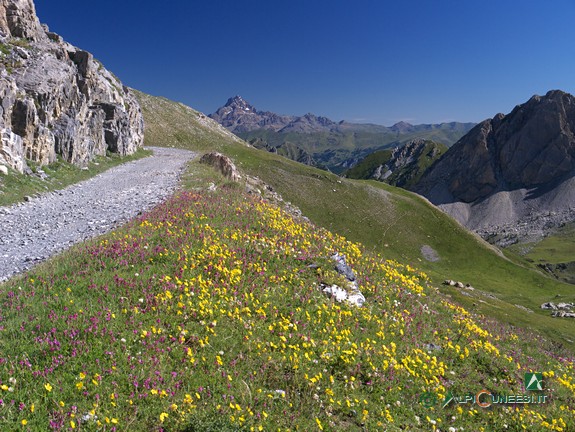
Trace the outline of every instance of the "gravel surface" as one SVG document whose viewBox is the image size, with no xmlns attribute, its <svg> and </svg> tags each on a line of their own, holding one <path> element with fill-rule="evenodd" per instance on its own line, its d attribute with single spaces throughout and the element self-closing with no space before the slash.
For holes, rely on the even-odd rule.
<svg viewBox="0 0 575 432">
<path fill-rule="evenodd" d="M 186 162 L 196 156 L 193 152 L 178 149 L 164 148 L 150 148 L 155 152 L 152 156 L 115 167 L 88 180 L 71 186 L 59 191 L 48 193 L 24 203 L 17 204 L 10 207 L 0 207 L 0 282 L 27 269 L 74 244 L 109 231 L 162 201 L 171 195 L 178 183 L 180 175 L 185 168 Z"/>
</svg>

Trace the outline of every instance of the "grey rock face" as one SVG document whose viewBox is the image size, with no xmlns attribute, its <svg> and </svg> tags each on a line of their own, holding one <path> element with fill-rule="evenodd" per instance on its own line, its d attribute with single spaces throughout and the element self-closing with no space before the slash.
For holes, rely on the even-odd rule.
<svg viewBox="0 0 575 432">
<path fill-rule="evenodd" d="M 432 195 L 431 190 L 436 182 L 443 182 L 455 201 L 471 202 L 482 199 L 497 191 L 541 186 L 560 179 L 569 174 L 575 169 L 575 97 L 560 91 L 550 91 L 544 96 L 533 96 L 527 103 L 518 106 L 508 115 L 499 114 L 492 119 L 483 121 L 457 142 L 422 180 L 419 190 L 428 195 Z"/>
<path fill-rule="evenodd" d="M 143 144 L 143 117 L 137 101 L 127 88 L 88 53 L 67 43 L 39 23 L 32 0 L 0 0 L 0 41 L 9 53 L 0 57 L 0 62 L 5 66 L 0 73 L 0 132 L 2 139 L 0 145 L 0 164 L 7 165 L 21 172 L 26 170 L 25 158 L 43 165 L 55 161 L 57 154 L 69 162 L 82 165 L 96 155 L 102 155 L 109 151 L 124 155 L 132 153 Z"/>
<path fill-rule="evenodd" d="M 34 4 L 32 0 L 2 0 L 0 3 L 0 30 L 5 36 L 9 36 L 34 40 L 39 39 L 44 37 L 42 29 L 36 15 Z"/>
<path fill-rule="evenodd" d="M 232 181 L 237 182 L 242 178 L 238 171 L 235 165 L 230 158 L 220 153 L 216 152 L 211 152 L 203 155 L 200 159 L 200 163 L 204 163 L 213 167 L 217 170 L 223 175 Z"/>
<path fill-rule="evenodd" d="M 24 152 L 23 149 L 22 138 L 19 136 L 6 129 L 2 129 L 0 132 L 0 163 L 11 167 L 23 173 L 26 166 L 23 157 Z"/>
<path fill-rule="evenodd" d="M 548 225 L 546 215 L 550 210 L 559 216 L 570 212 L 575 203 L 575 194 L 572 187 L 575 173 L 575 96 L 556 90 L 548 92 L 545 96 L 535 96 L 506 115 L 500 114 L 479 124 L 460 140 L 424 174 L 415 189 L 470 228 L 480 231 L 484 237 L 497 235 L 505 230 L 515 230 L 525 221 L 537 219 L 543 234 L 565 220 L 556 218 Z M 522 232 L 519 241 L 530 233 Z"/>
</svg>

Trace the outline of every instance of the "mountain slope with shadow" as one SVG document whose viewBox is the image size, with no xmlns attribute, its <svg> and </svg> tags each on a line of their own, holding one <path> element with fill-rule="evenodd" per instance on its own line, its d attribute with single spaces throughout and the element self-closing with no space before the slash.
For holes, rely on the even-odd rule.
<svg viewBox="0 0 575 432">
<path fill-rule="evenodd" d="M 425 173 L 415 190 L 468 227 L 478 232 L 485 238 L 492 238 L 500 245 L 539 238 L 562 224 L 575 219 L 575 96 L 554 89 L 543 96 L 535 96 L 506 115 L 500 114 L 479 124 L 460 140 Z"/>
</svg>

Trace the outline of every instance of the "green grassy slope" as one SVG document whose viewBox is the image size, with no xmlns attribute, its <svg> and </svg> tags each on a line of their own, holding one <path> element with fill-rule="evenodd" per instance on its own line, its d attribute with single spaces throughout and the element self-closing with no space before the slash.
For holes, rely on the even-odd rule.
<svg viewBox="0 0 575 432">
<path fill-rule="evenodd" d="M 554 233 L 536 243 L 518 244 L 509 247 L 507 251 L 510 256 L 513 256 L 527 265 L 543 267 L 548 272 L 557 278 L 575 285 L 575 223 L 570 223 L 562 227 Z"/>
<path fill-rule="evenodd" d="M 244 142 L 234 135 L 201 113 L 183 104 L 174 102 L 162 97 L 156 97 L 131 89 L 139 101 L 145 118 L 146 128 L 144 145 L 151 146 L 193 148 L 200 151 L 219 146 L 222 141 L 239 144 Z"/>
<path fill-rule="evenodd" d="M 447 278 L 471 284 L 477 290 L 463 293 L 452 288 L 441 288 L 446 294 L 454 296 L 464 305 L 477 312 L 492 316 L 515 325 L 538 330 L 574 348 L 575 332 L 575 321 L 553 319 L 539 309 L 540 304 L 559 295 L 565 300 L 575 301 L 575 291 L 572 286 L 558 282 L 533 269 L 529 269 L 511 261 L 478 237 L 470 233 L 418 195 L 374 181 L 358 181 L 340 178 L 335 175 L 285 159 L 276 155 L 232 142 L 223 135 L 216 136 L 215 131 L 208 144 L 180 143 L 183 147 L 199 150 L 215 149 L 229 155 L 243 171 L 259 177 L 272 186 L 286 199 L 297 206 L 315 223 L 362 244 L 387 258 L 395 259 L 426 271 L 437 285 Z M 165 119 L 176 118 L 181 105 L 158 99 L 159 105 L 154 106 L 156 99 L 148 99 L 146 108 L 147 135 L 152 136 L 186 135 L 192 133 L 193 121 L 158 122 L 153 113 L 160 111 Z M 427 261 L 420 250 L 426 244 L 436 251 L 440 259 L 435 262 Z M 522 307 L 534 311 L 529 314 Z"/>
<path fill-rule="evenodd" d="M 371 153 L 351 168 L 345 171 L 344 175 L 349 178 L 354 179 L 367 179 L 371 178 L 375 170 L 381 165 L 383 165 L 390 161 L 392 154 L 392 149 L 384 149 L 386 150 L 381 150 Z"/>
<path fill-rule="evenodd" d="M 172 198 L 111 233 L 76 246 L 69 251 L 0 286 L 0 430 L 47 431 L 158 431 L 182 432 L 291 431 L 454 431 L 566 431 L 575 430 L 575 365 L 568 347 L 461 308 L 414 267 L 425 266 L 437 276 L 465 254 L 483 274 L 512 271 L 512 265 L 415 195 L 378 183 L 346 180 L 237 143 L 217 127 L 208 126 L 203 139 L 188 145 L 195 150 L 219 149 L 232 156 L 245 172 L 257 173 L 303 209 L 311 218 L 347 235 L 347 239 L 261 200 L 259 194 L 246 192 L 242 183 L 231 183 L 205 165 L 193 160 L 179 190 Z M 334 284 L 349 288 L 350 282 L 335 271 L 332 252 L 344 253 L 367 302 L 360 308 L 330 299 L 320 288 Z M 460 398 L 484 390 L 482 404 L 511 395 L 536 399 L 544 404 L 494 404 L 489 408 L 454 402 L 441 406 L 449 394 Z M 194 114 L 189 121 L 155 130 L 158 137 L 186 136 L 204 120 Z M 155 128 L 183 109 L 159 99 L 165 112 L 147 125 Z M 417 251 L 422 243 L 432 246 L 442 258 L 432 265 Z M 543 388 L 527 389 L 529 371 L 541 373 Z M 483 296 L 495 308 L 509 309 L 509 304 Z M 363 240 L 369 247 L 348 240 L 353 236 Z M 149 98 L 146 106 L 153 114 L 154 98 Z"/>
<path fill-rule="evenodd" d="M 549 260 L 549 262 L 556 263 L 571 261 L 575 260 L 575 224 L 571 224 L 566 226 L 554 235 L 546 238 L 534 247 L 526 256 L 535 261 L 540 260 Z"/>
<path fill-rule="evenodd" d="M 47 431 L 154 431 L 158 432 L 329 431 L 545 430 L 566 431 L 575 429 L 575 398 L 574 364 L 565 353 L 531 335 L 471 314 L 436 292 L 421 273 L 406 265 L 386 260 L 356 244 L 287 213 L 217 176 L 214 171 L 193 165 L 185 190 L 112 233 L 82 244 L 0 287 L 0 430 Z M 330 255 L 335 251 L 345 254 L 367 302 L 360 308 L 334 301 L 321 292 L 321 284 L 346 286 L 347 280 L 336 273 Z M 459 396 L 484 390 L 499 395 L 546 397 L 548 402 L 521 407 L 495 405 L 489 410 L 470 404 L 441 406 L 448 394 Z M 525 372 L 540 371 L 545 388 L 527 391 Z M 482 401 L 489 403 L 492 396 L 484 395 Z"/>
</svg>

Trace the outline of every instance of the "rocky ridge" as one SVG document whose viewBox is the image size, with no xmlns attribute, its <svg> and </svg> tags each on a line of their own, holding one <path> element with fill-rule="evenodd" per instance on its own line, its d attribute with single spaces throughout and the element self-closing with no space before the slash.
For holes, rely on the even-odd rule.
<svg viewBox="0 0 575 432">
<path fill-rule="evenodd" d="M 0 139 L 0 164 L 21 172 L 27 171 L 27 159 L 42 165 L 55 161 L 58 156 L 71 163 L 83 165 L 95 155 L 103 155 L 108 151 L 124 155 L 133 153 L 143 142 L 143 117 L 137 101 L 126 87 L 89 53 L 67 43 L 58 35 L 39 23 L 32 0 L 0 0 Z"/>
<path fill-rule="evenodd" d="M 476 230 L 486 238 L 500 236 L 508 244 L 533 236 L 541 236 L 562 224 L 574 219 L 575 195 L 575 96 L 554 89 L 543 96 L 535 96 L 506 115 L 500 114 L 479 124 L 453 146 L 421 179 L 416 190 L 469 228 Z"/>
<path fill-rule="evenodd" d="M 424 173 L 426 169 L 432 165 L 447 150 L 447 146 L 429 140 L 419 139 L 415 139 L 406 143 L 402 146 L 397 146 L 390 150 L 382 150 L 369 155 L 344 174 L 348 177 L 359 179 L 373 179 L 385 182 L 392 185 L 409 189 L 415 184 Z"/>
<path fill-rule="evenodd" d="M 282 133 L 292 132 L 307 133 L 324 131 L 328 131 L 337 124 L 326 117 L 319 117 L 309 113 L 303 116 L 286 116 L 267 111 L 259 111 L 240 96 L 236 96 L 229 99 L 226 104 L 214 113 L 209 115 L 209 117 L 221 124 L 233 133 L 249 132 L 254 130 L 263 129 L 271 130 Z"/>
</svg>

